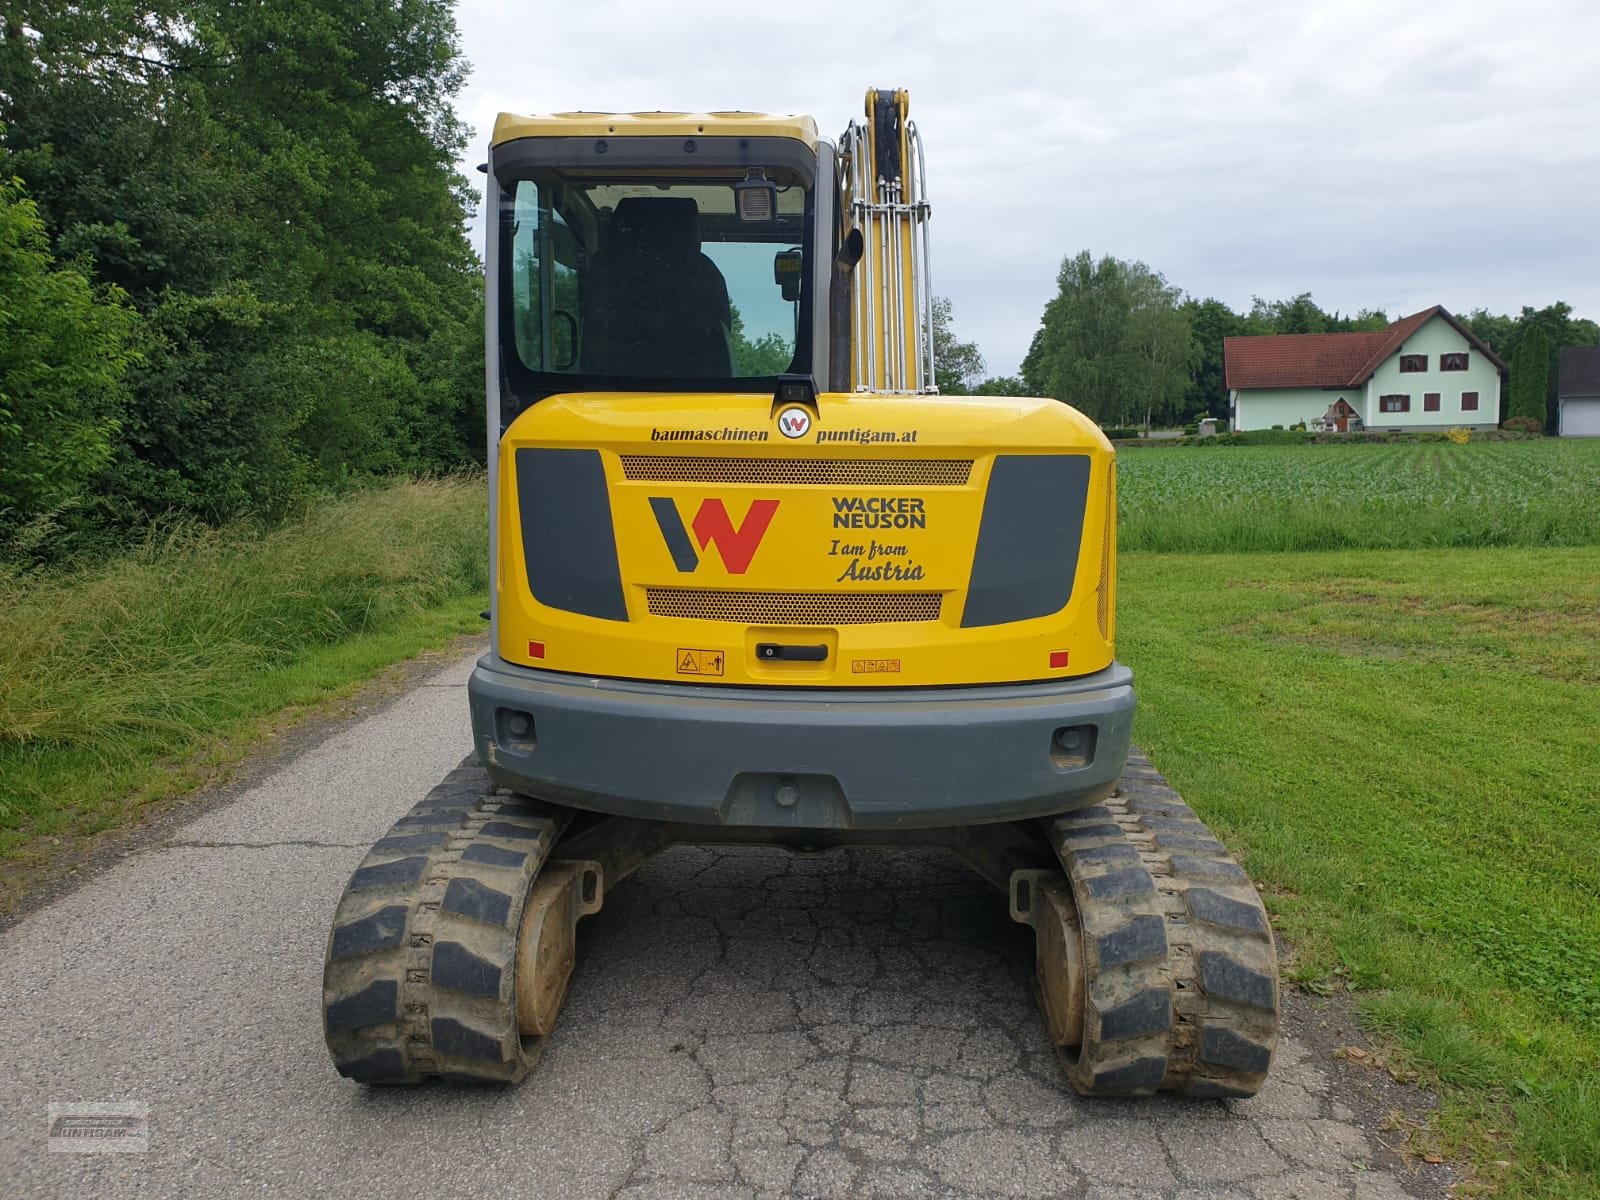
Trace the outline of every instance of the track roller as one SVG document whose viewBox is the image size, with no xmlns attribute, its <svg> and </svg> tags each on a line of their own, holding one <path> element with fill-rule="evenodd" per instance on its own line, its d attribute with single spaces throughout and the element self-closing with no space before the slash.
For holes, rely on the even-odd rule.
<svg viewBox="0 0 1600 1200">
<path fill-rule="evenodd" d="M 1196 1097 L 1252 1096 L 1264 1081 L 1277 1040 L 1278 973 L 1270 926 L 1258 895 L 1241 868 L 1142 755 L 1134 757 L 1115 797 L 1050 822 L 1047 835 L 1063 870 L 1018 869 L 1011 876 L 1011 916 L 1034 928 L 1037 990 L 1053 1042 L 1073 1087 L 1084 1095 L 1129 1096 L 1170 1090 Z"/>
<path fill-rule="evenodd" d="M 603 893 L 603 874 L 599 863 L 583 861 L 551 861 L 535 881 L 521 921 L 516 954 L 515 981 L 516 1008 L 519 1030 L 524 1037 L 544 1037 L 551 1033 L 565 997 L 575 959 L 575 927 L 578 920 L 600 910 Z"/>
<path fill-rule="evenodd" d="M 465 1082 L 517 1082 L 535 1064 L 563 1001 L 574 960 L 574 924 L 601 907 L 606 881 L 597 862 L 546 861 L 572 815 L 567 810 L 498 791 L 474 759 L 468 759 L 374 844 L 341 897 L 327 947 L 323 992 L 325 1035 L 335 1066 L 346 1077 L 374 1084 L 413 1084 L 435 1075 Z"/>
<path fill-rule="evenodd" d="M 1013 920 L 1035 927 L 1035 986 L 1053 1043 L 1059 1047 L 1082 1045 L 1085 999 L 1082 934 L 1070 888 L 1060 871 L 1018 870 L 1011 878 L 1011 913 Z"/>
</svg>

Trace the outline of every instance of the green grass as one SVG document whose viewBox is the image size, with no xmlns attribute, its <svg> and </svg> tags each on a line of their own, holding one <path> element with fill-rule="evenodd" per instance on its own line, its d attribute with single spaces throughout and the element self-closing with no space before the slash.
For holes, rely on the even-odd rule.
<svg viewBox="0 0 1600 1200">
<path fill-rule="evenodd" d="M 0 861 L 47 857 L 58 842 L 123 824 L 143 806 L 194 786 L 217 763 L 241 756 L 275 714 L 350 690 L 384 666 L 483 627 L 477 615 L 487 596 L 482 478 L 401 483 L 325 503 L 277 529 L 184 527 L 151 537 L 136 551 L 98 567 L 42 573 L 0 572 Z"/>
<path fill-rule="evenodd" d="M 1600 1194 L 1600 869 L 1600 548 L 1205 556 L 1127 554 L 1121 563 L 1119 656 L 1133 666 L 1140 695 L 1136 738 L 1189 801 L 1239 851 L 1297 952 L 1292 977 L 1317 988 L 1349 987 L 1371 1021 L 1447 1091 L 1441 1130 L 1488 1161 L 1506 1153 L 1490 1130 L 1511 1128 L 1516 1167 L 1507 1185 L 1513 1194 L 1586 1197 Z"/>
<path fill-rule="evenodd" d="M 1231 446 L 1224 443 L 1141 448 L 1118 454 L 1119 547 L 1125 550 L 1207 553 L 1403 548 L 1600 545 L 1600 439 L 1546 439 L 1507 442 L 1375 444 L 1355 440 L 1331 444 Z"/>
</svg>

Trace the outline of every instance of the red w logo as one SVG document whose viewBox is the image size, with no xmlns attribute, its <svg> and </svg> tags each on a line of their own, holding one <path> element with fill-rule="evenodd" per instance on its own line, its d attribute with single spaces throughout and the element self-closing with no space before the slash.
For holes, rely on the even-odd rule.
<svg viewBox="0 0 1600 1200">
<path fill-rule="evenodd" d="M 779 500 L 752 500 L 740 526 L 734 526 L 723 500 L 709 497 L 701 503 L 690 524 L 696 542 L 702 551 L 714 543 L 727 571 L 732 574 L 745 574 L 779 506 Z M 676 567 L 683 572 L 691 572 L 698 568 L 699 557 L 684 526 L 677 507 L 669 497 L 650 497 L 650 504 Z"/>
</svg>

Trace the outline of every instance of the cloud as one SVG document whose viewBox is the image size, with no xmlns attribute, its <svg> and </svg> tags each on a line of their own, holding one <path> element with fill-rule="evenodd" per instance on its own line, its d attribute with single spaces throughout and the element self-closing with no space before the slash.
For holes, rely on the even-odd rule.
<svg viewBox="0 0 1600 1200">
<path fill-rule="evenodd" d="M 1600 152 L 1600 78 L 1591 51 L 1600 41 L 1600 8 L 1587 0 L 1458 0 L 1447 8 L 1347 0 L 1282 5 L 1226 0 L 977 4 L 932 0 L 916 6 L 856 6 L 829 0 L 785 7 L 603 0 L 564 9 L 492 0 L 463 0 L 457 14 L 473 74 L 459 108 L 476 133 L 469 166 L 481 160 L 495 112 L 736 108 L 811 113 L 831 137 L 859 112 L 867 86 L 907 86 L 928 153 L 936 291 L 952 299 L 957 335 L 980 343 L 993 373 L 1015 372 L 1064 258 L 1082 249 L 1142 260 L 1189 293 L 1247 307 L 1252 294 L 1277 299 L 1309 290 L 1328 309 L 1386 308 L 1392 316 L 1432 304 L 1512 312 L 1565 299 L 1582 314 L 1600 318 Z"/>
</svg>

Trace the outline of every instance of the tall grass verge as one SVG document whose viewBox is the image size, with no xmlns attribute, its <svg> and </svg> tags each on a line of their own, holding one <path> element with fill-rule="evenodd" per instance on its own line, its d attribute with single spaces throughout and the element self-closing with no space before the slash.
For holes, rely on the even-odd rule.
<svg viewBox="0 0 1600 1200">
<path fill-rule="evenodd" d="M 118 791 L 145 779 L 150 764 L 194 750 L 207 736 L 290 703 L 303 702 L 346 680 L 474 626 L 488 588 L 482 479 L 459 477 L 394 485 L 310 507 L 299 520 L 265 531 L 243 524 L 214 529 L 186 524 L 151 533 L 135 550 L 102 565 L 41 572 L 0 567 L 0 855 L 40 834 L 90 830 L 118 819 Z M 369 651 L 327 660 L 313 679 L 303 670 L 308 654 L 365 640 Z"/>
</svg>

